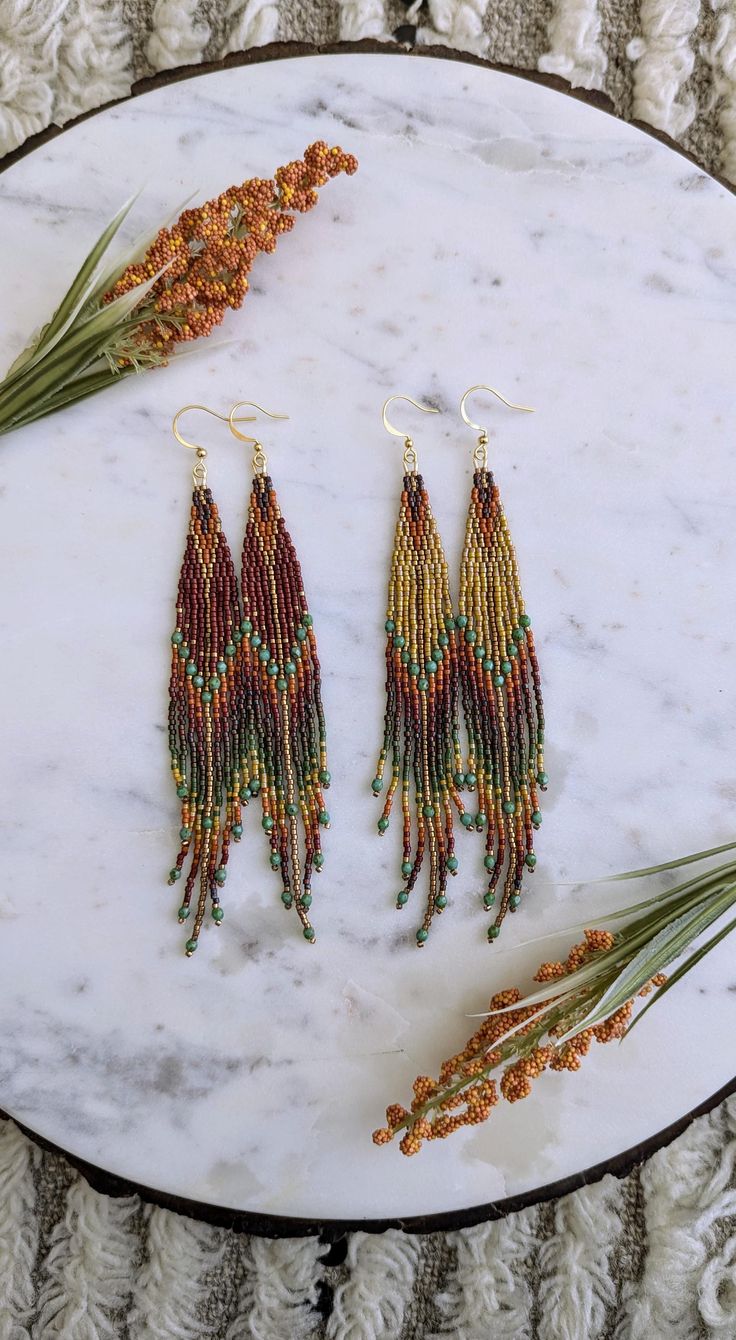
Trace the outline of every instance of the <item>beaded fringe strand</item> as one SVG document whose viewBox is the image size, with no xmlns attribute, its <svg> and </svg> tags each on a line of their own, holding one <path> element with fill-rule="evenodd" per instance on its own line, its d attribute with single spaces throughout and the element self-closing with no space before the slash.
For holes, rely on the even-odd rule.
<svg viewBox="0 0 736 1340">
<path fill-rule="evenodd" d="M 461 570 L 458 615 L 460 684 L 469 745 L 466 774 L 459 772 L 455 780 L 471 792 L 477 789 L 478 807 L 474 820 L 464 815 L 462 821 L 486 833 L 484 866 L 490 877 L 483 903 L 487 909 L 495 906 L 498 886 L 505 870 L 503 888 L 495 919 L 487 934 L 495 940 L 507 910 L 515 911 L 520 902 L 524 870 L 534 870 L 533 834 L 542 822 L 537 789 L 546 790 L 547 776 L 544 770 L 544 721 L 539 672 L 529 617 L 524 608 L 516 559 L 498 489 L 491 472 L 484 467 L 475 470 L 467 521 Z"/>
<path fill-rule="evenodd" d="M 312 875 L 323 867 L 320 829 L 330 826 L 322 792 L 331 782 L 327 766 L 325 721 L 320 694 L 321 677 L 312 617 L 307 606 L 299 561 L 282 516 L 270 476 L 256 471 L 253 481 L 242 555 L 242 590 L 244 619 L 241 624 L 244 672 L 249 691 L 250 709 L 246 726 L 247 738 L 242 760 L 242 800 L 261 795 L 262 825 L 269 839 L 271 867 L 280 874 L 283 906 L 296 909 L 305 939 L 314 943 L 315 933 L 309 918 Z M 303 859 L 300 849 L 299 816 L 304 830 Z"/>
<path fill-rule="evenodd" d="M 242 835 L 239 789 L 240 730 L 245 702 L 236 638 L 241 615 L 234 565 L 209 488 L 198 484 L 193 491 L 189 530 L 178 588 L 176 628 L 172 635 L 172 664 L 170 684 L 169 741 L 173 779 L 182 804 L 179 854 L 167 880 L 172 885 L 180 880 L 188 855 L 192 855 L 178 917 L 180 924 L 189 919 L 194 888 L 199 873 L 199 890 L 192 931 L 185 947 L 189 957 L 196 949 L 209 898 L 215 925 L 224 919 L 219 892 L 226 879 L 230 844 Z"/>
<path fill-rule="evenodd" d="M 383 791 L 385 765 L 390 754 L 391 777 L 378 827 L 379 833 L 387 831 L 395 792 L 401 786 L 404 888 L 397 894 L 397 908 L 405 907 L 420 873 L 428 846 L 430 866 L 428 899 L 423 920 L 416 934 L 417 945 L 425 944 L 434 914 L 445 910 L 448 875 L 456 873 L 458 862 L 454 852 L 452 801 L 465 818 L 455 779 L 462 767 L 458 732 L 458 660 L 455 622 L 450 597 L 447 565 L 422 476 L 412 470 L 405 475 L 393 551 L 387 603 L 386 686 L 387 697 L 383 742 L 372 787 L 377 796 Z M 412 821 L 412 788 L 414 795 L 414 825 Z"/>
</svg>

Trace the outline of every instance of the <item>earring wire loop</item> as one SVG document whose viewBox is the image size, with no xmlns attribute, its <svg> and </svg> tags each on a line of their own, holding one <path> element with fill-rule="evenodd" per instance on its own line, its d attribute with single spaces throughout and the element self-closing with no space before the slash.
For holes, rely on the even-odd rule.
<svg viewBox="0 0 736 1340">
<path fill-rule="evenodd" d="M 479 433 L 479 438 L 473 453 L 473 461 L 475 469 L 485 469 L 487 464 L 487 449 L 489 437 L 488 431 L 485 427 L 470 420 L 466 412 L 466 402 L 469 396 L 479 391 L 486 391 L 498 398 L 503 404 L 512 409 L 523 412 L 535 412 L 533 407 L 519 405 L 509 401 L 496 389 L 486 384 L 478 384 L 469 388 L 462 397 L 460 403 L 460 413 L 465 423 Z"/>
<path fill-rule="evenodd" d="M 202 487 L 206 486 L 207 474 L 205 462 L 207 454 L 206 449 L 185 439 L 179 430 L 179 421 L 184 414 L 192 410 L 199 410 L 230 424 L 230 416 L 221 414 L 202 404 L 194 403 L 182 407 L 175 415 L 172 422 L 172 431 L 177 441 L 184 447 L 195 451 L 198 459 L 192 471 L 192 475 L 195 486 Z M 251 421 L 255 416 L 246 416 L 242 421 Z"/>
<path fill-rule="evenodd" d="M 403 438 L 404 444 L 403 462 L 406 472 L 416 472 L 417 466 L 417 455 L 412 438 L 391 424 L 387 416 L 387 409 L 392 402 L 400 400 L 409 403 L 424 413 L 439 413 L 439 410 L 435 407 L 425 405 L 408 396 L 400 394 L 394 394 L 385 401 L 382 410 L 382 423 L 387 432 L 397 437 Z"/>
<path fill-rule="evenodd" d="M 254 449 L 252 463 L 254 474 L 264 474 L 267 466 L 267 458 L 261 442 L 256 438 L 240 433 L 234 426 L 235 422 L 253 421 L 257 416 L 236 417 L 236 411 L 244 407 L 252 407 L 272 419 L 288 420 L 289 416 L 285 414 L 272 412 L 254 402 L 241 401 L 235 404 L 229 414 L 228 419 L 229 426 L 234 436 L 245 443 L 252 445 Z"/>
</svg>

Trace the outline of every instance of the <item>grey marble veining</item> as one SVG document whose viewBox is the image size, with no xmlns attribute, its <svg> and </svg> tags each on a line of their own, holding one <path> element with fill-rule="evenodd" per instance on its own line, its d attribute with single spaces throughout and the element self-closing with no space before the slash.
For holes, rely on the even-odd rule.
<svg viewBox="0 0 736 1340">
<path fill-rule="evenodd" d="M 246 1210 L 317 1216 L 385 1216 L 449 1210 L 530 1189 L 610 1157 L 664 1127 L 731 1079 L 732 1058 L 720 1042 L 736 1025 L 736 972 L 726 943 L 618 1048 L 596 1048 L 580 1077 L 545 1076 L 532 1100 L 496 1111 L 486 1126 L 408 1159 L 369 1143 L 387 1102 L 407 1098 L 412 1079 L 458 1048 L 493 990 L 518 981 L 573 938 L 525 943 L 633 896 L 635 887 L 571 883 L 728 839 L 736 794 L 733 605 L 735 556 L 733 361 L 736 290 L 733 199 L 680 156 L 599 112 L 523 81 L 450 63 L 347 56 L 275 63 L 200 77 L 111 109 L 51 142 L 4 174 L 0 187 L 0 253 L 6 260 L 0 362 L 8 363 L 121 199 L 145 182 L 137 217 L 148 228 L 196 188 L 201 198 L 253 173 L 265 175 L 320 136 L 358 153 L 361 172 L 328 185 L 319 207 L 256 268 L 246 307 L 187 359 L 2 441 L 0 480 L 0 759 L 0 1107 L 76 1154 L 149 1186 Z M 534 417 L 489 408 L 493 456 L 541 652 L 548 720 L 550 786 L 529 895 L 492 950 L 485 942 L 478 843 L 462 833 L 449 907 L 420 954 L 412 944 L 417 915 L 394 910 L 400 858 L 396 828 L 379 840 L 369 784 L 380 739 L 384 591 L 401 474 L 400 446 L 380 429 L 380 404 L 394 390 L 432 399 L 445 412 L 426 421 L 406 408 L 452 569 L 458 566 L 474 441 L 455 413 L 461 391 L 480 380 L 538 408 Z M 165 886 L 179 824 L 164 735 L 170 623 L 186 524 L 191 462 L 168 431 L 174 410 L 195 399 L 223 408 L 245 397 L 292 416 L 263 430 L 272 474 L 302 561 L 324 669 L 333 780 L 326 862 L 312 906 L 319 944 L 310 950 L 282 906 L 253 811 L 225 890 L 226 923 L 205 929 L 196 958 L 184 960 L 175 891 Z M 240 548 L 249 475 L 246 453 L 205 420 L 211 482 L 233 550 Z"/>
</svg>

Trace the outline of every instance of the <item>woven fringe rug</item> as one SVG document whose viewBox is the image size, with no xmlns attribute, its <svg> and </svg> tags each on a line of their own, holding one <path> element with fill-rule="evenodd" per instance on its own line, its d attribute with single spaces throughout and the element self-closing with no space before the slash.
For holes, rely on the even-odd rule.
<svg viewBox="0 0 736 1340">
<path fill-rule="evenodd" d="M 331 1248 L 313 1239 L 266 1240 L 238 1235 L 142 1204 L 136 1196 L 114 1199 L 95 1193 L 61 1157 L 39 1151 L 10 1122 L 0 1123 L 0 1340 L 103 1340 L 201 1340 L 439 1340 L 691 1340 L 736 1338 L 736 1099 L 731 1099 L 621 1182 L 611 1176 L 564 1199 L 471 1230 L 418 1237 L 392 1231 L 374 1236 L 357 1232 Z"/>
<path fill-rule="evenodd" d="M 61 1157 L 36 1149 L 10 1122 L 0 1122 L 0 1340 L 201 1340 L 429 1340 L 442 1336 L 474 1340 L 736 1340 L 736 1099 L 731 1099 L 621 1182 L 611 1177 L 556 1202 L 463 1232 L 417 1237 L 391 1232 L 376 1237 L 359 1233 L 330 1248 L 313 1239 L 274 1241 L 242 1237 L 143 1204 L 135 1197 L 111 1199 L 93 1191 Z M 575 85 L 607 92 L 617 112 L 670 134 L 705 167 L 736 183 L 736 0 L 435 0 L 422 4 L 385 0 L 244 0 L 0 0 L 0 154 L 8 153 L 45 128 L 128 94 L 132 83 L 144 76 L 279 40 L 323 42 L 377 38 L 450 45 L 500 63 L 560 75 Z"/>
</svg>

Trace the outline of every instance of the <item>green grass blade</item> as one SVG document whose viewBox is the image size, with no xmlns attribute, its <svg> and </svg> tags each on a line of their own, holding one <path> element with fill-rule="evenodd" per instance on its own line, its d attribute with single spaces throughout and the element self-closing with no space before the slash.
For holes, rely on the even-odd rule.
<svg viewBox="0 0 736 1340">
<path fill-rule="evenodd" d="M 5 382 L 14 377 L 28 365 L 35 362 L 56 343 L 82 306 L 88 299 L 98 276 L 98 270 L 104 255 L 138 197 L 138 192 L 127 200 L 108 225 L 88 254 L 52 317 L 27 348 L 19 356 L 8 371 Z"/>
<path fill-rule="evenodd" d="M 628 880 L 661 873 L 703 860 L 711 856 L 728 851 L 736 850 L 736 840 L 693 854 L 649 867 L 620 873 L 612 876 L 607 876 L 593 882 L 597 883 Z"/>
<path fill-rule="evenodd" d="M 735 917 L 713 936 L 690 955 L 668 978 L 666 982 L 656 989 L 654 993 L 645 1006 L 634 1016 L 623 1037 L 628 1036 L 635 1024 L 645 1015 L 649 1008 L 694 967 L 721 941 L 727 937 L 736 926 Z"/>
</svg>

